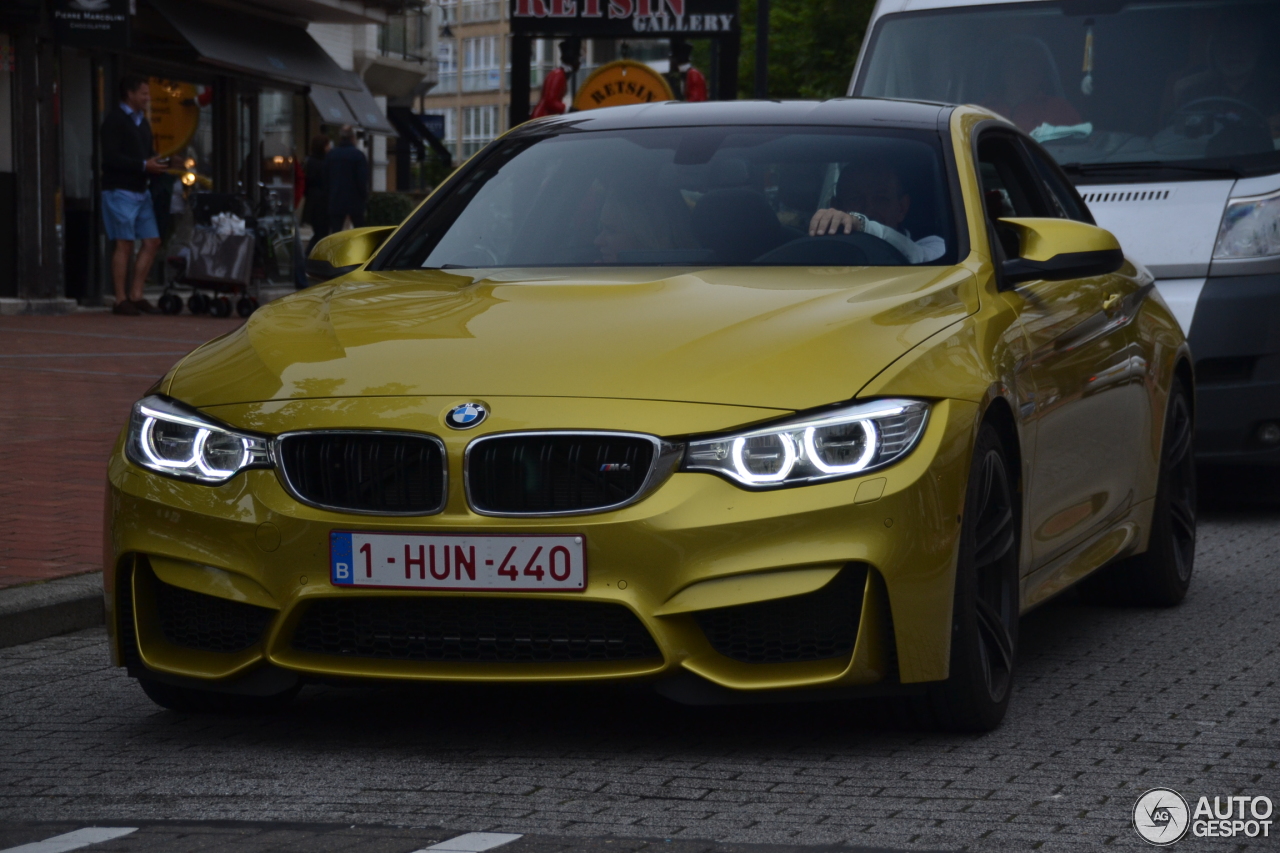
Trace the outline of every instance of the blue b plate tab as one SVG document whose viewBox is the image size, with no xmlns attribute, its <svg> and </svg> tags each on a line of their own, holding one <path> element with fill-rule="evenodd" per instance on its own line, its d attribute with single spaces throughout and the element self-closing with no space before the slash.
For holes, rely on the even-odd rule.
<svg viewBox="0 0 1280 853">
<path fill-rule="evenodd" d="M 330 544 L 331 564 L 331 582 L 335 585 L 353 585 L 352 533 L 346 532 L 332 531 Z"/>
</svg>

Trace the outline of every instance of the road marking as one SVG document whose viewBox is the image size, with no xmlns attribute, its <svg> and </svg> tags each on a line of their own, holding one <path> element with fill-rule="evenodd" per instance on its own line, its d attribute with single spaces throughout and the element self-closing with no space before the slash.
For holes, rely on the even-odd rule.
<svg viewBox="0 0 1280 853">
<path fill-rule="evenodd" d="M 480 853 L 510 843 L 524 836 L 520 834 L 475 832 L 465 834 L 420 850 L 414 853 L 427 853 L 431 851 L 438 853 Z"/>
<path fill-rule="evenodd" d="M 0 853 L 64 853 L 127 835 L 137 831 L 135 827 L 89 827 L 43 840 L 1 850 Z"/>
</svg>

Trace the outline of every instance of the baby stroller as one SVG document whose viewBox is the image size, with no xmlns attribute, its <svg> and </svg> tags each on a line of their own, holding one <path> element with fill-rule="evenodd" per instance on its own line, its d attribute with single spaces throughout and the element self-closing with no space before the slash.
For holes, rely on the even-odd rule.
<svg viewBox="0 0 1280 853">
<path fill-rule="evenodd" d="M 192 314 L 209 314 L 216 317 L 229 317 L 233 309 L 242 317 L 248 317 L 259 305 L 258 290 L 254 275 L 257 247 L 256 222 L 243 198 L 232 194 L 200 193 L 192 197 L 193 226 L 188 240 L 165 259 L 165 290 L 157 303 L 164 314 L 180 314 L 184 303 L 178 287 L 191 288 L 185 304 Z"/>
</svg>

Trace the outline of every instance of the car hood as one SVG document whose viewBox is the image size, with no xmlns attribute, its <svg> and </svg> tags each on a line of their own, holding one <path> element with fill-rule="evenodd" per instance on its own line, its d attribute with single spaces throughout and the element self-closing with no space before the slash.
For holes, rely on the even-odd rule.
<svg viewBox="0 0 1280 853">
<path fill-rule="evenodd" d="M 618 270 L 421 271 L 354 274 L 263 306 L 243 327 L 192 352 L 171 374 L 167 393 L 194 406 L 290 399 L 422 395 L 455 396 L 462 400 L 492 396 L 592 397 L 700 402 L 797 410 L 848 399 L 883 368 L 924 339 L 978 309 L 974 276 L 962 267 L 901 268 L 739 268 L 690 271 Z"/>
</svg>

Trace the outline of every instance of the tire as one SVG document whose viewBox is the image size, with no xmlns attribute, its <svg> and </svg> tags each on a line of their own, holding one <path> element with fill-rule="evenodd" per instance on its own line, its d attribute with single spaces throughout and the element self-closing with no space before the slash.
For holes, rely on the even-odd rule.
<svg viewBox="0 0 1280 853">
<path fill-rule="evenodd" d="M 206 313 L 209 309 L 209 299 L 205 296 L 197 292 L 193 292 L 187 300 L 187 309 L 194 315 L 200 315 Z"/>
<path fill-rule="evenodd" d="M 998 431 L 988 422 L 978 430 L 966 493 L 956 573 L 949 679 L 932 685 L 923 701 L 926 722 L 941 730 L 953 732 L 984 732 L 996 729 L 1004 717 L 1010 700 L 1016 656 L 1019 612 L 1019 549 L 1021 514 L 1015 472 Z"/>
<path fill-rule="evenodd" d="M 208 691 L 174 685 L 157 680 L 140 678 L 138 682 L 144 693 L 156 704 L 169 710 L 185 713 L 239 714 L 262 714 L 279 712 L 289 704 L 301 689 L 299 685 L 278 694 L 263 696 L 243 695 Z"/>
<path fill-rule="evenodd" d="M 1188 591 L 1194 566 L 1196 538 L 1196 470 L 1192 443 L 1194 430 L 1190 393 L 1180 378 L 1174 378 L 1167 405 L 1156 496 L 1148 550 L 1095 572 L 1081 583 L 1080 592 L 1086 602 L 1095 604 L 1152 607 L 1170 607 L 1181 603 Z"/>
<path fill-rule="evenodd" d="M 258 308 L 257 301 L 246 296 L 242 296 L 236 303 L 235 307 L 237 315 L 242 318 L 247 318 Z"/>
<path fill-rule="evenodd" d="M 180 297 L 170 292 L 165 292 L 159 299 L 158 306 L 163 314 L 168 315 L 176 315 L 182 312 L 183 307 L 183 303 Z"/>
<path fill-rule="evenodd" d="M 230 316 L 233 309 L 231 301 L 225 295 L 211 299 L 209 310 L 211 315 L 217 318 L 225 318 Z"/>
</svg>

